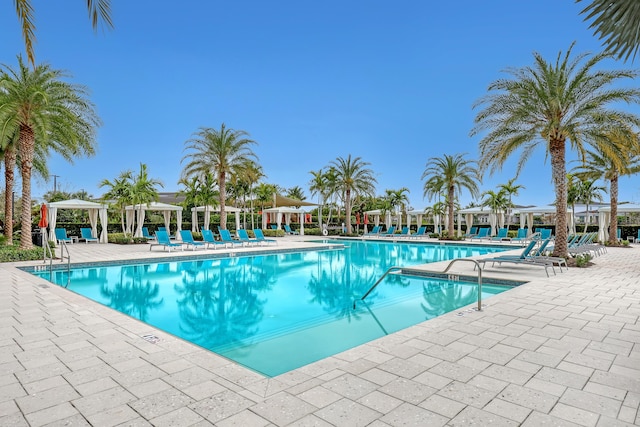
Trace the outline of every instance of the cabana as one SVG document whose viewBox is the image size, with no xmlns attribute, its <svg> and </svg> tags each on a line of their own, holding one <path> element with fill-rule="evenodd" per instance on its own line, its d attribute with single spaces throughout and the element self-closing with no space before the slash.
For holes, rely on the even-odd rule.
<svg viewBox="0 0 640 427">
<path fill-rule="evenodd" d="M 417 228 L 418 228 L 422 225 L 423 217 L 426 213 L 426 209 L 422 209 L 424 210 L 414 210 L 408 211 L 406 212 L 407 218 L 407 226 L 411 226 L 412 221 L 412 217 L 416 216 L 416 220 Z"/>
<path fill-rule="evenodd" d="M 533 218 L 535 214 L 542 215 L 552 215 L 556 213 L 556 207 L 552 204 L 547 206 L 536 206 L 514 210 L 514 213 L 520 214 L 520 228 L 525 228 L 528 224 L 528 236 L 533 232 Z M 575 233 L 575 226 L 572 212 L 570 207 L 567 208 L 567 223 L 570 233 Z"/>
<path fill-rule="evenodd" d="M 99 219 L 102 230 L 99 237 L 99 242 L 104 243 L 108 243 L 107 230 L 108 218 L 107 213 L 108 205 L 77 199 L 47 203 L 48 212 L 47 217 L 49 228 L 49 241 L 56 241 L 55 232 L 58 209 L 65 209 L 88 210 L 90 223 L 93 237 L 98 237 L 97 232 L 97 224 Z"/>
<path fill-rule="evenodd" d="M 288 207 L 282 206 L 283 207 L 278 207 L 266 209 L 263 210 L 262 215 L 262 228 L 266 229 L 267 218 L 267 214 L 271 214 L 275 215 L 278 229 L 281 228 L 283 216 L 285 220 L 285 224 L 290 225 L 291 221 L 291 214 L 298 214 L 300 225 L 300 235 L 304 235 L 304 217 L 306 212 L 301 208 Z"/>
<path fill-rule="evenodd" d="M 611 206 L 603 206 L 598 209 L 598 225 L 599 223 L 598 239 L 603 242 L 609 239 L 609 228 L 611 216 Z M 617 208 L 618 216 L 622 213 L 635 213 L 640 212 L 640 205 L 636 204 L 631 204 L 624 203 L 622 204 L 618 204 Z M 625 236 L 621 236 L 622 238 L 627 237 Z"/>
<path fill-rule="evenodd" d="M 484 206 L 482 207 L 473 207 L 469 208 L 461 209 L 457 211 L 457 233 L 462 235 L 461 224 L 462 226 L 463 214 L 464 216 L 464 220 L 467 227 L 467 232 L 473 225 L 474 219 L 474 215 L 489 215 L 490 223 L 492 227 L 492 234 L 495 227 L 495 221 L 494 216 L 490 208 Z"/>
<path fill-rule="evenodd" d="M 373 217 L 375 226 L 379 226 L 380 224 L 380 218 L 383 214 L 383 212 L 380 208 L 376 210 L 372 210 L 363 212 L 369 217 Z M 389 211 L 385 211 L 384 213 L 385 217 L 384 221 L 387 229 L 391 226 L 391 212 Z"/>
<path fill-rule="evenodd" d="M 171 212 L 176 212 L 177 227 L 178 231 L 182 229 L 182 212 L 183 208 L 179 206 L 156 202 L 151 202 L 147 204 L 130 205 L 125 207 L 126 217 L 126 231 L 131 234 L 136 213 L 138 215 L 136 228 L 134 236 L 137 237 L 143 237 L 142 230 L 145 217 L 145 213 L 147 210 L 156 211 L 161 211 L 163 214 L 165 227 L 169 233 L 170 227 Z M 176 233 L 176 240 L 181 240 L 179 233 Z"/>
<path fill-rule="evenodd" d="M 192 231 L 196 232 L 200 231 L 198 227 L 198 212 L 204 212 L 204 218 L 203 229 L 209 229 L 210 221 L 210 214 L 220 212 L 220 207 L 215 207 L 208 205 L 210 206 L 200 206 L 191 208 L 192 214 Z M 230 213 L 235 213 L 235 217 L 236 229 L 240 229 L 240 213 L 243 209 L 232 206 L 225 206 L 225 212 Z"/>
</svg>

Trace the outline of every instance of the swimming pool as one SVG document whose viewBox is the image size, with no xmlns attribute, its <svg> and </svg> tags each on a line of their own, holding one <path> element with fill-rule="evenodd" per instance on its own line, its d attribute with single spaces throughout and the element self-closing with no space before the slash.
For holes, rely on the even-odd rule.
<svg viewBox="0 0 640 427">
<path fill-rule="evenodd" d="M 345 248 L 299 252 L 137 264 L 97 266 L 71 270 L 68 289 L 231 359 L 267 376 L 274 376 L 475 302 L 477 297 L 477 283 L 400 275 L 389 275 L 362 304 L 353 305 L 389 267 L 422 264 L 428 261 L 478 255 L 502 249 L 493 247 L 413 244 L 382 242 L 341 241 Z M 510 288 L 506 286 L 484 284 L 483 299 Z M 67 285 L 67 270 L 58 270 L 52 276 L 54 283 Z M 33 274 L 49 279 L 48 271 Z"/>
</svg>

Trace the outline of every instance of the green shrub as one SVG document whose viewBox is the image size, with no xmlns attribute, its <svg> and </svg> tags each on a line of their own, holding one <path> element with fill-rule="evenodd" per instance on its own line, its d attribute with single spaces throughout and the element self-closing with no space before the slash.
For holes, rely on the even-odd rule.
<svg viewBox="0 0 640 427">
<path fill-rule="evenodd" d="M 144 237 L 134 237 L 127 233 L 112 233 L 108 235 L 108 239 L 110 243 L 121 244 L 140 244 L 147 243 L 148 239 Z"/>
<path fill-rule="evenodd" d="M 576 258 L 576 266 L 582 268 L 586 267 L 591 259 L 593 258 L 590 254 L 586 253 L 586 254 L 577 255 Z"/>
<path fill-rule="evenodd" d="M 0 262 L 11 262 L 26 261 L 39 260 L 43 259 L 43 251 L 41 247 L 35 247 L 31 249 L 27 250 L 20 250 L 17 246 L 9 245 L 2 245 L 0 248 Z"/>
</svg>

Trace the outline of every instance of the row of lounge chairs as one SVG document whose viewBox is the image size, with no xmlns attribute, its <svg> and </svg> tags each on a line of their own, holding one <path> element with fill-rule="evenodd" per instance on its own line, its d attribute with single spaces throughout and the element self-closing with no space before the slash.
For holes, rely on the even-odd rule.
<svg viewBox="0 0 640 427">
<path fill-rule="evenodd" d="M 277 240 L 265 237 L 261 229 L 253 229 L 254 238 L 249 237 L 247 231 L 243 229 L 237 230 L 237 239 L 233 238 L 228 230 L 224 230 L 220 229 L 220 240 L 216 240 L 212 230 L 202 230 L 203 241 L 195 241 L 191 230 L 180 230 L 181 242 L 171 240 L 167 231 L 161 230 L 156 231 L 155 242 L 150 245 L 150 250 L 156 246 L 161 246 L 170 252 L 173 249 L 177 249 L 184 250 L 185 248 L 194 250 L 198 248 L 205 249 L 223 247 L 228 248 L 248 246 L 255 246 L 272 244 L 277 244 Z"/>
<path fill-rule="evenodd" d="M 428 237 L 425 226 L 419 227 L 415 233 L 411 233 L 408 226 L 403 226 L 400 233 L 396 233 L 396 226 L 390 226 L 386 232 L 382 232 L 382 226 L 374 226 L 370 233 L 364 233 L 363 237 L 384 237 L 407 238 L 415 238 Z"/>
<path fill-rule="evenodd" d="M 56 243 L 59 244 L 62 242 L 71 244 L 75 241 L 83 241 L 86 243 L 94 242 L 97 243 L 99 242 L 98 238 L 94 237 L 91 228 L 80 228 L 81 236 L 77 238 L 74 236 L 68 236 L 65 228 L 55 228 L 54 232 L 56 237 Z"/>
</svg>

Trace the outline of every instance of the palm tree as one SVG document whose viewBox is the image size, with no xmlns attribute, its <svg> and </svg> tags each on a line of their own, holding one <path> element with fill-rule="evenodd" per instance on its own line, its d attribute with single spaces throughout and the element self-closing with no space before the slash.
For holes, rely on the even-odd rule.
<svg viewBox="0 0 640 427">
<path fill-rule="evenodd" d="M 249 160 L 243 165 L 242 178 L 248 185 L 248 194 L 250 203 L 250 207 L 252 228 L 255 228 L 254 210 L 253 201 L 254 186 L 263 178 L 265 177 L 262 167 L 252 160 Z"/>
<path fill-rule="evenodd" d="M 34 9 L 31 0 L 15 0 L 16 12 L 21 23 L 24 42 L 28 60 L 31 64 L 35 66 L 35 59 L 33 49 L 33 45 L 35 38 Z M 109 28 L 113 28 L 113 24 L 111 18 L 110 0 L 87 0 L 87 8 L 92 25 L 95 31 L 98 27 L 98 23 L 101 19 Z"/>
<path fill-rule="evenodd" d="M 518 172 L 537 146 L 541 145 L 548 150 L 556 196 L 556 239 L 553 255 L 565 257 L 567 253 L 567 217 L 566 147 L 568 139 L 580 157 L 584 157 L 585 145 L 590 144 L 608 152 L 615 145 L 603 136 L 612 129 L 625 136 L 631 133 L 630 125 L 640 125 L 640 116 L 607 107 L 617 102 L 637 103 L 640 99 L 640 90 L 617 87 L 612 89 L 611 85 L 625 78 L 633 78 L 638 74 L 634 71 L 619 71 L 593 70 L 599 63 L 611 55 L 599 54 L 591 57 L 587 54 L 578 55 L 575 59 L 570 59 L 573 44 L 565 55 L 559 54 L 555 63 L 548 63 L 539 53 L 534 53 L 535 66 L 507 70 L 514 78 L 497 80 L 489 86 L 489 94 L 477 102 L 474 107 L 484 106 L 475 119 L 476 124 L 471 133 L 475 135 L 486 130 L 490 131 L 480 141 L 481 158 L 480 162 L 481 170 L 488 169 L 492 172 L 500 168 L 515 150 L 521 150 L 521 156 L 518 166 Z"/>
<path fill-rule="evenodd" d="M 585 204 L 586 211 L 585 215 L 584 233 L 586 233 L 590 221 L 589 208 L 591 202 L 596 201 L 602 201 L 602 197 L 601 192 L 605 191 L 604 187 L 595 185 L 595 181 L 591 180 L 582 179 L 577 183 L 578 200 Z"/>
<path fill-rule="evenodd" d="M 500 213 L 504 212 L 509 205 L 509 201 L 505 192 L 501 190 L 497 192 L 491 191 L 493 190 L 489 190 L 482 193 L 481 197 L 487 197 L 481 202 L 482 206 L 488 206 L 491 210 L 497 221 L 498 217 Z M 491 230 L 491 235 L 493 235 L 494 229 Z"/>
<path fill-rule="evenodd" d="M 205 206 L 204 215 L 206 219 L 210 213 L 209 206 L 216 207 L 219 199 L 219 194 L 216 188 L 216 183 L 212 173 L 206 173 L 202 176 L 195 176 L 190 179 L 182 178 L 177 182 L 184 187 L 177 193 L 185 197 L 183 204 L 184 209 L 201 206 Z"/>
<path fill-rule="evenodd" d="M 448 223 L 447 227 L 449 236 L 454 236 L 454 207 L 457 199 L 463 188 L 467 189 L 475 199 L 479 191 L 478 184 L 481 180 L 475 161 L 471 161 L 464 158 L 465 154 L 461 154 L 449 155 L 445 154 L 442 158 L 433 157 L 428 160 L 425 170 L 422 175 L 422 179 L 426 179 L 424 186 L 424 196 L 428 196 L 430 200 L 434 197 L 444 193 L 448 202 Z"/>
<path fill-rule="evenodd" d="M 141 163 L 139 173 L 135 177 L 132 185 L 130 194 L 133 205 L 138 207 L 137 221 L 138 223 L 135 235 L 139 236 L 143 227 L 142 212 L 143 210 L 142 205 L 148 205 L 152 202 L 157 202 L 159 198 L 157 186 L 164 187 L 161 181 L 149 177 L 146 164 Z"/>
<path fill-rule="evenodd" d="M 640 4 L 635 0 L 593 0 L 579 13 L 587 15 L 584 21 L 593 20 L 589 28 L 594 28 L 594 34 L 600 39 L 604 39 L 605 49 L 618 57 L 627 60 L 632 54 L 634 59 L 640 45 L 640 33 L 637 28 L 640 28 Z M 578 3 L 584 0 L 577 0 Z"/>
<path fill-rule="evenodd" d="M 226 229 L 227 214 L 225 209 L 226 203 L 226 188 L 227 176 L 233 173 L 234 169 L 249 160 L 258 158 L 249 146 L 257 143 L 247 138 L 248 133 L 242 130 L 237 131 L 226 127 L 224 122 L 219 129 L 202 127 L 194 136 L 185 143 L 185 151 L 189 152 L 181 160 L 188 160 L 183 171 L 185 177 L 202 174 L 210 171 L 216 174 L 220 196 L 220 228 Z"/>
<path fill-rule="evenodd" d="M 109 188 L 107 192 L 103 194 L 102 199 L 105 202 L 110 201 L 119 209 L 121 216 L 121 222 L 123 233 L 126 233 L 125 220 L 125 210 L 126 206 L 132 203 L 133 172 L 129 170 L 125 170 L 116 178 L 112 181 L 104 179 L 99 183 L 99 187 L 107 187 Z"/>
<path fill-rule="evenodd" d="M 270 202 L 273 198 L 274 194 L 276 194 L 276 189 L 275 185 L 271 184 L 264 183 L 260 183 L 256 188 L 255 192 L 257 200 L 261 203 L 261 210 L 264 211 L 265 202 L 266 203 Z M 266 226 L 263 222 L 262 227 Z"/>
<path fill-rule="evenodd" d="M 620 176 L 632 175 L 640 172 L 640 156 L 637 149 L 633 149 L 634 146 L 638 147 L 638 141 L 636 136 L 632 141 L 621 142 L 621 147 L 627 147 L 627 151 L 621 151 L 625 158 L 623 162 L 619 164 L 615 161 L 616 156 L 607 156 L 602 153 L 591 151 L 587 151 L 587 155 L 583 164 L 575 169 L 575 174 L 581 178 L 596 180 L 602 178 L 610 183 L 610 213 L 611 217 L 610 226 L 610 230 L 617 230 L 618 180 Z M 617 241 L 615 233 L 610 233 L 609 238 L 609 244 L 615 244 Z"/>
<path fill-rule="evenodd" d="M 5 171 L 5 207 L 4 230 L 4 234 L 7 244 L 12 245 L 13 241 L 13 190 L 15 182 L 16 154 L 16 148 L 17 142 L 15 137 L 17 134 L 16 132 L 3 140 L 4 144 L 0 144 L 0 158 L 4 159 Z"/>
<path fill-rule="evenodd" d="M 372 170 L 368 168 L 369 163 L 365 162 L 359 157 L 352 158 L 350 154 L 346 159 L 339 157 L 334 161 L 331 164 L 335 174 L 337 187 L 344 197 L 346 216 L 347 233 L 351 235 L 352 229 L 351 220 L 351 198 L 359 194 L 368 195 L 372 195 L 375 190 L 374 184 L 377 183 Z"/>
<path fill-rule="evenodd" d="M 385 199 L 387 203 L 386 209 L 394 213 L 398 213 L 398 218 L 397 227 L 400 228 L 402 227 L 402 215 L 406 207 L 409 203 L 408 192 L 409 194 L 409 189 L 405 187 L 397 190 L 389 189 L 385 190 Z"/>
<path fill-rule="evenodd" d="M 32 247 L 31 232 L 31 177 L 35 154 L 42 150 L 53 150 L 61 154 L 68 160 L 80 155 L 93 155 L 95 151 L 95 131 L 100 122 L 88 97 L 87 89 L 82 86 L 61 81 L 68 75 L 45 64 L 36 66 L 32 71 L 25 65 L 21 57 L 18 58 L 19 65 L 17 71 L 5 65 L 0 74 L 0 90 L 3 94 L 0 112 L 0 141 L 5 141 L 17 132 L 22 188 L 21 230 L 20 249 L 28 249 Z"/>
<path fill-rule="evenodd" d="M 573 174 L 567 174 L 567 204 L 571 207 L 572 217 L 572 221 L 574 225 L 574 230 L 575 230 L 575 204 L 579 202 L 580 195 L 579 193 L 580 189 L 578 184 L 579 182 Z M 576 231 L 572 231 L 572 233 Z"/>
<path fill-rule="evenodd" d="M 321 169 L 317 171 L 310 171 L 312 178 L 310 182 L 308 183 L 310 192 L 312 196 L 318 196 L 318 223 L 320 228 L 322 228 L 322 215 L 323 205 L 325 200 L 325 196 L 327 189 L 327 184 L 324 171 Z"/>
<path fill-rule="evenodd" d="M 507 230 L 510 224 L 511 210 L 514 206 L 512 200 L 512 196 L 517 196 L 520 190 L 526 188 L 522 185 L 518 185 L 514 184 L 516 179 L 515 176 L 505 184 L 498 185 L 499 191 L 503 192 L 508 199 L 508 205 L 506 208 L 507 223 L 506 224 Z"/>
<path fill-rule="evenodd" d="M 306 196 L 304 194 L 304 190 L 299 186 L 296 186 L 289 188 L 286 193 L 286 196 L 293 199 L 300 200 L 306 200 Z"/>
</svg>

